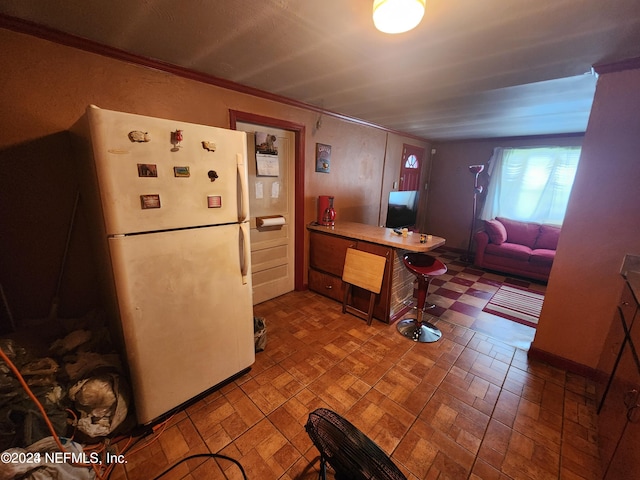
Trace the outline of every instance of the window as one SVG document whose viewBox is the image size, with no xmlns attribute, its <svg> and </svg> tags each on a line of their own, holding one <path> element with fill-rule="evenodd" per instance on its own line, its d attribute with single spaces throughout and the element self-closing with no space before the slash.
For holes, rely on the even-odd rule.
<svg viewBox="0 0 640 480">
<path fill-rule="evenodd" d="M 490 179 L 485 202 L 480 219 L 491 219 L 499 216 L 516 220 L 558 225 L 562 224 L 578 164 L 581 147 L 532 147 L 530 148 L 496 148 L 489 164 Z"/>
<path fill-rule="evenodd" d="M 405 163 L 405 168 L 417 169 L 419 165 L 418 166 L 418 161 L 416 156 L 412 154 L 407 157 L 407 159 Z"/>
</svg>

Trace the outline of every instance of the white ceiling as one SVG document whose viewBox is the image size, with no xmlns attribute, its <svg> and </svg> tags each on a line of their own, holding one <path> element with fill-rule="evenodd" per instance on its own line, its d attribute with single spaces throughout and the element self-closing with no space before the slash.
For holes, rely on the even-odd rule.
<svg viewBox="0 0 640 480">
<path fill-rule="evenodd" d="M 581 132 L 585 131 L 597 78 L 590 74 L 591 66 L 640 56 L 640 0 L 427 0 L 427 11 L 419 28 L 405 34 L 389 35 L 376 31 L 371 22 L 372 0 L 63 0 L 1 0 L 0 12 L 60 30 L 106 45 L 252 87 L 361 120 L 428 139 L 441 140 Z"/>
</svg>

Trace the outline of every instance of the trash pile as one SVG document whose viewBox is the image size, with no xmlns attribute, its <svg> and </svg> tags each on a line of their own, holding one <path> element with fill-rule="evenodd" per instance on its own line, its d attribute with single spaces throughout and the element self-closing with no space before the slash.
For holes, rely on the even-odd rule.
<svg viewBox="0 0 640 480">
<path fill-rule="evenodd" d="M 59 437 L 75 437 L 87 442 L 112 434 L 120 427 L 128 416 L 131 394 L 118 354 L 114 353 L 104 321 L 104 315 L 94 311 L 84 318 L 72 321 L 65 326 L 70 333 L 51 344 L 46 356 L 38 356 L 10 339 L 0 339 L 0 347 L 10 361 L 18 370 L 21 376 L 45 411 L 46 415 Z M 38 442 L 52 435 L 37 404 L 28 394 L 20 379 L 0 357 L 0 452 L 12 448 L 29 448 Z"/>
</svg>

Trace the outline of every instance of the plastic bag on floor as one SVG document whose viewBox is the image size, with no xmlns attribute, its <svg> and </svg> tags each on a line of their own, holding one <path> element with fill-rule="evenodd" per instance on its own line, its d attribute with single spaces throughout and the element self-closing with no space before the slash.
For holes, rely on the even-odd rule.
<svg viewBox="0 0 640 480">
<path fill-rule="evenodd" d="M 254 337 L 255 351 L 260 352 L 264 350 L 266 346 L 267 340 L 266 323 L 264 317 L 254 317 Z"/>
<path fill-rule="evenodd" d="M 25 448 L 9 448 L 2 453 L 3 459 L 0 470 L 0 480 L 12 480 L 16 479 L 27 480 L 92 480 L 96 478 L 94 470 L 90 467 L 74 466 L 51 455 L 46 457 L 45 453 L 61 452 L 53 437 L 47 437 Z M 68 453 L 72 455 L 74 459 L 84 461 L 85 456 L 81 445 L 60 437 L 61 442 Z M 9 460 L 15 457 L 15 461 L 4 461 L 5 456 Z M 47 462 L 48 458 L 55 462 Z"/>
<path fill-rule="evenodd" d="M 79 381 L 69 389 L 69 398 L 75 402 L 76 409 L 80 412 L 81 416 L 77 423 L 78 429 L 91 437 L 105 436 L 113 432 L 127 417 L 129 401 L 128 388 L 122 377 L 114 373 L 103 373 Z"/>
</svg>

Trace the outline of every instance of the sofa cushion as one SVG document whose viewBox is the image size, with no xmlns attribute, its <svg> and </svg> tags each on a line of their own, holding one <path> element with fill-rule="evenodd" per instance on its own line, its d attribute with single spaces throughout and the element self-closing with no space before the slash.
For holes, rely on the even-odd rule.
<svg viewBox="0 0 640 480">
<path fill-rule="evenodd" d="M 549 225 L 541 225 L 540 228 L 539 234 L 535 242 L 534 249 L 540 249 L 555 250 L 557 249 L 558 241 L 560 234 L 560 227 Z"/>
<path fill-rule="evenodd" d="M 531 254 L 530 260 L 529 260 L 532 264 L 547 265 L 552 265 L 553 261 L 555 257 L 555 250 L 547 249 L 534 249 Z"/>
<path fill-rule="evenodd" d="M 491 220 L 485 220 L 485 229 L 490 239 L 491 243 L 495 244 L 500 245 L 506 241 L 507 237 L 507 232 L 504 226 L 500 221 L 495 219 Z"/>
<path fill-rule="evenodd" d="M 540 230 L 540 224 L 536 223 L 522 222 L 508 219 L 501 217 L 496 218 L 504 225 L 507 233 L 507 242 L 523 245 L 533 249 Z"/>
<path fill-rule="evenodd" d="M 520 244 L 512 243 L 506 243 L 506 242 L 500 245 L 488 244 L 485 250 L 485 255 L 492 255 L 502 257 L 507 257 L 515 260 L 528 261 L 531 255 L 532 251 L 529 247 Z"/>
</svg>

